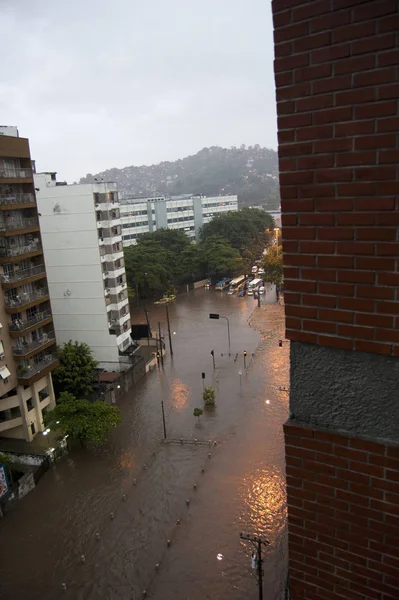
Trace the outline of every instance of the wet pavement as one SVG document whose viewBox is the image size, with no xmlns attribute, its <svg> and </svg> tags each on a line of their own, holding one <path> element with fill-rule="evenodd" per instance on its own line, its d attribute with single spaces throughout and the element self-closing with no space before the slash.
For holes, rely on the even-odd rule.
<svg viewBox="0 0 399 600">
<path fill-rule="evenodd" d="M 196 290 L 180 297 L 169 308 L 174 356 L 166 355 L 164 366 L 151 373 L 117 401 L 124 421 L 105 448 L 74 450 L 43 477 L 37 488 L 0 522 L 1 562 L 0 599 L 131 600 L 146 597 L 158 600 L 253 599 L 258 597 L 256 580 L 250 566 L 251 546 L 238 538 L 240 531 L 263 535 L 271 543 L 265 552 L 264 599 L 282 600 L 286 570 L 284 459 L 282 425 L 288 415 L 288 397 L 278 386 L 288 386 L 288 343 L 280 348 L 277 341 L 283 331 L 282 309 L 276 305 L 273 290 L 263 299 L 271 303 L 260 329 L 270 335 L 261 335 L 248 325 L 248 320 L 256 304 L 252 297 L 239 298 L 207 290 Z M 206 374 L 205 384 L 215 386 L 217 406 L 205 409 L 200 421 L 193 416 L 194 407 L 203 408 L 201 372 Z M 154 330 L 160 320 L 164 334 L 166 330 L 165 307 L 150 306 L 150 320 Z M 217 312 L 230 318 L 231 352 L 229 357 L 226 320 L 209 320 L 209 312 Z M 163 441 L 161 399 L 165 404 L 167 441 Z M 248 352 L 246 369 L 243 362 L 243 350 Z M 216 370 L 212 363 L 211 349 L 215 351 Z M 218 553 L 225 555 L 222 561 L 215 559 Z"/>
</svg>

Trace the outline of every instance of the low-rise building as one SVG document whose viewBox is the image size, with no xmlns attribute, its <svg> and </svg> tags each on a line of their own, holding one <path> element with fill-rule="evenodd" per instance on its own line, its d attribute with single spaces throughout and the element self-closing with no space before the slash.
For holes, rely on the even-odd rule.
<svg viewBox="0 0 399 600">
<path fill-rule="evenodd" d="M 58 343 L 62 344 L 70 340 L 88 343 L 100 367 L 110 371 L 124 370 L 129 365 L 129 354 L 133 350 L 127 285 L 123 253 L 121 224 L 118 194 L 116 184 L 105 182 L 69 185 L 57 182 L 56 173 L 47 172 L 34 174 L 42 233 L 43 245 L 56 332 Z"/>
<path fill-rule="evenodd" d="M 126 198 L 120 200 L 120 205 L 123 246 L 136 245 L 138 236 L 143 233 L 152 232 L 162 228 L 182 230 L 193 240 L 198 240 L 200 229 L 204 224 L 209 222 L 214 216 L 238 209 L 238 200 L 236 195 L 208 197 L 202 196 L 183 195 L 171 197 L 162 196 L 147 198 Z"/>
</svg>

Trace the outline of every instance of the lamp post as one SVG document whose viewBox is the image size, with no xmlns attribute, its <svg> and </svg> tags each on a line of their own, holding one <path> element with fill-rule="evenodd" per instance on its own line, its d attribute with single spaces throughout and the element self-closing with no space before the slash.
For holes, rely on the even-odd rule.
<svg viewBox="0 0 399 600">
<path fill-rule="evenodd" d="M 229 319 L 225 316 L 221 315 L 217 313 L 210 313 L 209 316 L 210 319 L 214 319 L 218 320 L 218 319 L 222 318 L 226 319 L 227 323 L 228 340 L 229 352 L 231 351 L 230 329 L 229 324 Z"/>
</svg>

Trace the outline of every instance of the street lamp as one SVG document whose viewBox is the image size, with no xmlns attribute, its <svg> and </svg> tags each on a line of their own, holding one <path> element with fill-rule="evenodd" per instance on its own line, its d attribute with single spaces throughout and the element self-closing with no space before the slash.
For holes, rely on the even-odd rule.
<svg viewBox="0 0 399 600">
<path fill-rule="evenodd" d="M 210 319 L 214 319 L 218 320 L 218 319 L 222 318 L 226 319 L 227 323 L 228 340 L 229 350 L 230 353 L 231 348 L 230 334 L 229 319 L 225 316 L 221 315 L 217 313 L 210 313 L 209 316 Z"/>
</svg>

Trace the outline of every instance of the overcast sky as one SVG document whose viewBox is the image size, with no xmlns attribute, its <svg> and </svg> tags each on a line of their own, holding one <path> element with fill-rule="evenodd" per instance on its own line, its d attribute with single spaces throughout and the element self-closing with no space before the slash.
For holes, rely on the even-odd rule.
<svg viewBox="0 0 399 600">
<path fill-rule="evenodd" d="M 88 172 L 95 173 L 107 168 L 156 163 L 165 160 L 174 160 L 196 152 L 205 146 L 216 145 L 226 146 L 257 143 L 276 148 L 276 128 L 272 30 L 270 0 L 36 0 L 0 0 L 0 53 L 2 60 L 0 75 L 0 125 L 17 125 L 21 136 L 30 138 L 32 156 L 36 161 L 38 170 L 55 170 L 60 179 L 77 180 Z"/>
</svg>

